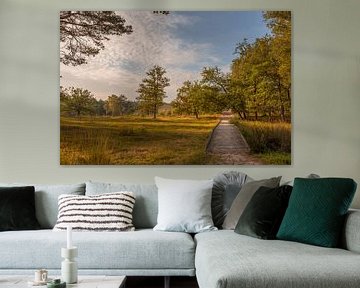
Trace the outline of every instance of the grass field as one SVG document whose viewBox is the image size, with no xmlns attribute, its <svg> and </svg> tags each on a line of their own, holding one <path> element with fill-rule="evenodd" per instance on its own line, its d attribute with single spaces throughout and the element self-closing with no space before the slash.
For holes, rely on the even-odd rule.
<svg viewBox="0 0 360 288">
<path fill-rule="evenodd" d="M 204 152 L 208 137 L 218 121 L 217 116 L 203 117 L 198 120 L 188 117 L 160 117 L 156 120 L 134 116 L 122 116 L 120 117 L 91 117 L 73 118 L 61 117 L 60 140 L 60 164 L 65 165 L 92 165 L 131 164 L 147 165 L 152 164 L 211 164 L 214 160 Z"/>
<path fill-rule="evenodd" d="M 236 125 L 237 125 L 244 136 L 250 147 L 252 152 L 266 164 L 283 165 L 287 165 L 291 164 L 291 123 L 276 122 L 244 121 L 237 119 L 231 121 Z"/>
</svg>

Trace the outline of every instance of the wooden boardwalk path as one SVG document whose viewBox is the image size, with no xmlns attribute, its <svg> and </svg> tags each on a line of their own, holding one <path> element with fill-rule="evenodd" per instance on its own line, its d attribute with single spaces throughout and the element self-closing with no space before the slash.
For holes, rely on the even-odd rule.
<svg viewBox="0 0 360 288">
<path fill-rule="evenodd" d="M 241 133 L 237 127 L 229 121 L 232 115 L 227 114 L 223 114 L 219 124 L 214 130 L 209 143 L 207 147 L 207 153 L 216 156 L 219 160 L 219 164 L 229 164 L 250 165 L 263 164 L 260 160 L 250 155 L 250 149 L 246 141 Z"/>
</svg>

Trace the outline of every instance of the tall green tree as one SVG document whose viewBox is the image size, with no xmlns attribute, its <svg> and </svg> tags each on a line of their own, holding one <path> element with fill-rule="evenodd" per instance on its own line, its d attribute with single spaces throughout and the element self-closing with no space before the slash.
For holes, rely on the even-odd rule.
<svg viewBox="0 0 360 288">
<path fill-rule="evenodd" d="M 204 88 L 199 81 L 189 82 L 191 81 L 185 81 L 182 86 L 177 91 L 177 98 L 174 100 L 173 105 L 175 109 L 176 113 L 183 114 L 190 114 L 195 115 L 196 119 L 200 119 L 199 118 L 200 113 L 204 112 L 206 104 L 205 93 Z"/>
<path fill-rule="evenodd" d="M 139 104 L 139 108 L 145 113 L 153 115 L 153 117 L 155 120 L 157 115 L 159 106 L 163 104 L 163 101 L 166 96 L 165 88 L 170 85 L 170 79 L 165 76 L 166 70 L 160 66 L 154 65 L 155 66 L 146 73 L 147 77 L 142 80 L 137 91 L 140 94 L 137 98 Z"/>
<path fill-rule="evenodd" d="M 241 95 L 240 99 L 233 98 L 235 103 L 241 105 L 245 110 L 243 115 L 249 114 L 257 120 L 260 117 L 266 117 L 271 120 L 274 118 L 284 121 L 290 119 L 291 109 L 291 99 L 290 95 L 291 83 L 291 12 L 287 11 L 269 11 L 263 13 L 264 19 L 272 33 L 263 37 L 256 39 L 253 43 L 249 43 L 245 38 L 243 42 L 237 44 L 235 51 L 236 57 L 233 61 L 231 67 L 231 85 L 234 90 L 233 95 Z"/>
<path fill-rule="evenodd" d="M 237 84 L 237 87 L 241 87 L 242 93 L 244 97 L 246 109 L 250 113 L 258 120 L 259 115 L 264 113 L 267 108 L 268 100 L 272 91 L 269 91 L 270 86 L 268 84 L 270 69 L 272 69 L 274 64 L 269 53 L 270 49 L 270 38 L 267 36 L 258 39 L 251 45 L 246 43 L 246 41 L 240 44 L 242 51 L 239 58 L 233 61 L 232 67 L 232 76 L 233 82 Z"/>
<path fill-rule="evenodd" d="M 232 90 L 231 83 L 230 74 L 222 72 L 219 67 L 215 66 L 216 67 L 204 67 L 201 73 L 202 77 L 201 82 L 204 86 L 204 93 L 206 94 L 207 102 L 207 106 L 209 111 L 216 112 L 221 112 L 224 110 L 229 109 L 229 101 L 232 96 Z"/>
<path fill-rule="evenodd" d="M 119 15 L 112 11 L 60 11 L 60 62 L 66 65 L 71 65 L 75 66 L 87 63 L 86 61 L 88 57 L 97 55 L 101 50 L 105 48 L 104 41 L 110 40 L 109 36 L 114 35 L 132 34 L 132 26 L 128 25 L 125 25 L 125 19 Z"/>
<path fill-rule="evenodd" d="M 62 89 L 61 94 L 61 100 L 60 98 L 61 104 L 62 114 L 66 113 L 77 116 L 93 114 L 95 110 L 96 100 L 89 90 L 78 88 L 70 87 L 72 88 Z"/>
<path fill-rule="evenodd" d="M 277 62 L 278 66 L 277 71 L 278 76 L 277 86 L 279 98 L 280 97 L 288 98 L 283 100 L 283 114 L 285 117 L 285 111 L 290 109 L 291 101 L 291 94 L 290 96 L 291 88 L 291 11 L 268 11 L 263 13 L 263 16 L 267 23 L 267 25 L 271 30 L 273 34 L 272 43 L 272 49 L 271 51 L 273 59 Z"/>
</svg>

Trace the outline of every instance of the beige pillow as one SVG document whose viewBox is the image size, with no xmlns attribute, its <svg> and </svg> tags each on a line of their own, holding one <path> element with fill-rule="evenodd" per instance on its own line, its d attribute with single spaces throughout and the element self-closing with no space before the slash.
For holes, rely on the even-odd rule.
<svg viewBox="0 0 360 288">
<path fill-rule="evenodd" d="M 262 186 L 272 188 L 278 187 L 282 176 L 272 178 L 249 182 L 243 185 L 240 191 L 237 195 L 232 204 L 224 220 L 222 227 L 228 230 L 234 230 L 239 219 L 245 208 L 256 191 Z"/>
</svg>

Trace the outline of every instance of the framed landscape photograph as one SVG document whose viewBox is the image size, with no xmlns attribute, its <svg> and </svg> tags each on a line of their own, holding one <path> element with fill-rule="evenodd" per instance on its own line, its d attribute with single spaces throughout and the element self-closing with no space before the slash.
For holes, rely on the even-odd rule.
<svg viewBox="0 0 360 288">
<path fill-rule="evenodd" d="M 291 101 L 291 11 L 60 11 L 60 165 L 291 165 Z"/>
</svg>

